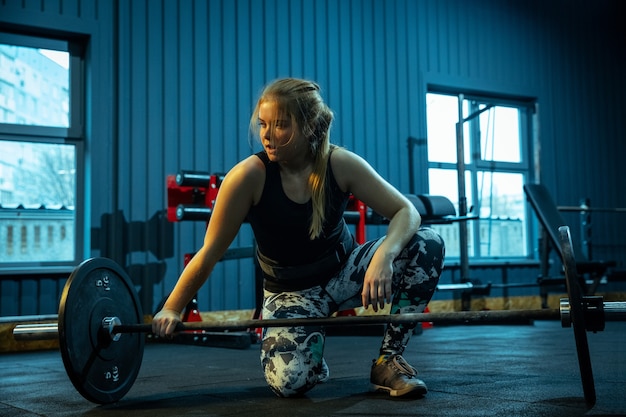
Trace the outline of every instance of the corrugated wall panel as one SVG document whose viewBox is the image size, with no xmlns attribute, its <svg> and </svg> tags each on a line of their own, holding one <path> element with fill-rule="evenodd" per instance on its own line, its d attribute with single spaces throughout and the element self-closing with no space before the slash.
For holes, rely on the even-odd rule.
<svg viewBox="0 0 626 417">
<path fill-rule="evenodd" d="M 372 97 L 371 105 L 373 109 L 372 119 L 368 120 L 368 125 L 371 129 L 362 140 L 366 143 L 373 139 L 375 144 L 373 153 L 365 152 L 364 157 L 369 160 L 373 167 L 386 176 L 386 167 L 384 163 L 387 157 L 387 142 L 395 127 L 387 120 L 389 103 L 395 99 L 396 92 L 388 92 L 387 83 L 388 71 L 386 36 L 378 36 L 374 35 L 372 44 L 373 48 L 373 59 L 370 70 L 373 74 Z M 385 16 L 384 3 L 374 2 L 371 10 L 375 33 L 386 33 L 393 28 L 387 27 Z M 341 119 L 346 120 L 350 115 L 344 112 Z"/>
<path fill-rule="evenodd" d="M 257 38 L 263 27 L 255 18 L 254 2 L 241 2 L 234 10 L 233 20 L 236 24 L 237 45 L 235 59 L 236 64 L 235 79 L 233 79 L 234 93 L 236 100 L 225 124 L 226 128 L 225 142 L 236 152 L 232 153 L 230 162 L 223 169 L 224 173 L 239 160 L 251 153 L 249 137 L 249 116 L 254 105 L 253 101 L 260 84 L 253 84 L 254 74 L 258 68 L 263 56 L 259 56 L 258 61 L 254 62 L 252 50 L 262 48 L 263 44 L 257 45 Z M 220 301 L 219 296 L 212 304 L 224 308 L 252 308 L 255 304 L 254 292 L 255 288 L 255 279 L 253 262 L 250 258 L 244 261 L 229 261 L 224 277 L 225 296 Z M 234 243 L 234 247 L 247 247 L 252 246 L 253 242 L 252 234 L 249 227 L 244 225 Z M 233 115 L 245 115 L 237 118 Z"/>
<path fill-rule="evenodd" d="M 203 39 L 198 37 L 196 47 L 199 55 L 206 51 L 209 58 L 206 70 L 208 82 L 207 88 L 208 102 L 206 120 L 208 124 L 207 147 L 203 147 L 207 161 L 194 168 L 211 172 L 224 171 L 224 150 L 228 143 L 224 131 L 226 120 L 221 119 L 225 113 L 221 111 L 223 104 L 223 96 L 228 91 L 222 81 L 224 72 L 230 70 L 225 68 L 223 56 L 226 42 L 230 41 L 230 34 L 226 36 L 222 35 L 223 26 L 223 7 L 222 2 L 209 2 L 206 10 L 202 8 L 198 10 L 199 18 L 195 27 L 203 27 L 202 17 L 204 13 L 207 27 L 206 33 L 208 37 Z M 223 265 L 219 266 L 214 273 L 212 278 L 219 278 L 210 282 L 210 291 L 200 295 L 200 301 L 206 303 L 208 297 L 209 305 L 215 305 L 213 300 L 223 296 L 223 273 Z M 201 242 L 198 234 L 186 244 L 197 247 L 189 247 L 188 251 L 195 251 Z M 181 166 L 177 169 L 190 169 L 195 167 Z M 197 224 L 193 226 L 195 230 L 202 226 Z M 186 149 L 185 152 L 194 152 L 194 149 Z M 200 153 L 197 157 L 201 158 L 204 154 Z"/>
<path fill-rule="evenodd" d="M 406 158 L 399 158 L 402 154 L 400 144 L 405 142 L 401 139 L 408 136 L 403 130 L 403 121 L 408 120 L 406 110 L 400 103 L 407 93 L 406 89 L 402 87 L 402 80 L 399 73 L 407 67 L 405 57 L 401 52 L 401 38 L 405 38 L 405 28 L 400 23 L 399 17 L 405 14 L 405 10 L 403 2 L 386 2 L 383 15 L 385 22 L 385 57 L 384 61 L 386 65 L 385 72 L 385 87 L 388 97 L 381 102 L 386 103 L 385 116 L 387 130 L 386 135 L 382 137 L 386 146 L 382 154 L 382 161 L 377 166 L 387 178 L 393 178 L 396 184 L 400 186 L 399 179 L 404 176 L 406 169 L 402 170 L 400 161 Z"/>
<path fill-rule="evenodd" d="M 141 117 L 137 123 L 145 130 L 132 132 L 144 137 L 137 141 L 142 145 L 137 148 L 137 158 L 145 159 L 145 164 L 137 164 L 136 168 L 145 172 L 134 174 L 139 176 L 137 195 L 146 199 L 144 203 L 128 211 L 133 221 L 144 221 L 152 219 L 164 210 L 165 202 L 163 192 L 165 188 L 164 179 L 167 173 L 165 169 L 167 160 L 164 143 L 168 140 L 164 133 L 164 107 L 162 98 L 164 82 L 163 52 L 163 12 L 159 1 L 146 1 L 144 9 L 135 11 L 145 17 L 145 23 L 139 25 L 144 42 L 136 42 L 133 46 L 140 56 L 145 56 L 146 61 L 132 68 L 134 83 L 145 89 L 141 106 Z M 136 254 L 133 258 L 133 263 L 146 264 L 146 267 L 141 269 L 141 277 L 132 277 L 141 282 L 141 299 L 147 314 L 152 312 L 151 308 L 162 295 L 163 277 L 166 272 L 161 262 L 148 252 L 144 252 L 142 259 Z M 144 233 L 144 246 L 149 248 L 150 240 L 155 238 L 152 233 Z M 137 197 L 131 197 L 133 202 Z M 127 139 L 134 141 L 132 137 Z"/>
<path fill-rule="evenodd" d="M 144 80 L 140 83 L 146 87 L 146 117 L 145 122 L 146 134 L 146 154 L 148 155 L 144 183 L 147 208 L 141 219 L 149 219 L 165 207 L 164 188 L 165 190 L 164 179 L 168 173 L 167 168 L 170 157 L 166 152 L 168 139 L 164 133 L 165 129 L 163 123 L 165 117 L 162 96 L 165 83 L 164 77 L 163 26 L 163 10 L 159 1 L 147 1 L 145 10 L 146 22 L 145 26 L 146 42 L 144 46 L 146 57 L 146 71 L 143 75 Z M 153 299 L 155 288 L 163 285 L 163 276 L 159 275 L 145 277 L 148 282 L 152 281 L 150 288 L 143 288 L 145 299 Z M 163 295 L 160 287 L 155 298 L 159 298 Z M 146 262 L 154 262 L 153 258 L 148 258 Z M 146 239 L 151 238 L 147 234 Z"/>
<path fill-rule="evenodd" d="M 352 126 L 356 144 L 351 150 L 369 159 L 376 155 L 377 142 L 385 139 L 378 135 L 372 135 L 373 130 L 377 125 L 378 116 L 376 104 L 379 100 L 374 89 L 378 82 L 374 68 L 378 51 L 374 45 L 375 31 L 380 30 L 377 17 L 374 10 L 372 0 L 368 0 L 361 9 L 362 23 L 359 36 L 355 34 L 355 44 L 351 47 L 362 56 L 362 61 L 357 63 L 358 74 L 355 78 L 354 89 L 355 103 L 354 114 L 359 116 L 353 118 Z M 344 119 L 345 115 L 341 114 L 337 116 Z M 368 136 L 375 139 L 366 140 Z"/>
<path fill-rule="evenodd" d="M 353 25 L 350 0 L 345 2 L 334 2 L 334 20 L 333 27 L 336 32 L 329 37 L 330 48 L 331 54 L 328 60 L 331 65 L 329 73 L 331 80 L 336 80 L 336 84 L 333 89 L 328 91 L 329 98 L 334 96 L 335 107 L 338 111 L 339 115 L 337 126 L 338 140 L 349 148 L 354 149 L 355 145 L 355 139 L 351 129 L 351 125 L 345 116 L 353 111 L 354 101 L 354 97 L 350 94 L 341 94 L 345 90 L 353 91 L 353 78 L 356 74 L 351 57 L 351 50 L 353 46 L 350 35 L 353 29 Z"/>
</svg>

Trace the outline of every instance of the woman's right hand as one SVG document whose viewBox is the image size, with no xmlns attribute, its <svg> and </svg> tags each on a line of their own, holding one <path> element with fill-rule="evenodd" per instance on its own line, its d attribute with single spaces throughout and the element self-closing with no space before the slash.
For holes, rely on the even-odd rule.
<svg viewBox="0 0 626 417">
<path fill-rule="evenodd" d="M 152 322 L 152 333 L 160 337 L 171 339 L 175 332 L 178 323 L 181 323 L 180 312 L 173 310 L 164 308 L 155 315 Z"/>
</svg>

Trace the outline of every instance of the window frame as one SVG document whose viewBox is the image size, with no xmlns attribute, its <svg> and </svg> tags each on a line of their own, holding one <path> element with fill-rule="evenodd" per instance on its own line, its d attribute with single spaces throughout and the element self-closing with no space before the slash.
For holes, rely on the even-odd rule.
<svg viewBox="0 0 626 417">
<path fill-rule="evenodd" d="M 0 122 L 0 140 L 18 142 L 70 145 L 74 147 L 76 168 L 75 179 L 74 238 L 73 259 L 61 261 L 44 261 L 0 263 L 0 275 L 13 274 L 52 273 L 63 273 L 70 272 L 84 258 L 85 244 L 85 192 L 85 143 L 86 139 L 85 128 L 85 44 L 77 39 L 25 34 L 0 31 L 0 43 L 23 47 L 38 48 L 63 51 L 69 53 L 69 102 L 68 127 L 25 125 Z"/>
<path fill-rule="evenodd" d="M 536 99 L 525 97 L 512 97 L 504 95 L 471 92 L 429 86 L 427 94 L 445 95 L 457 98 L 459 115 L 463 131 L 465 146 L 470 143 L 470 149 L 463 149 L 464 156 L 470 155 L 459 164 L 458 155 L 455 162 L 430 161 L 426 152 L 428 172 L 433 169 L 454 171 L 460 183 L 459 171 L 463 169 L 465 188 L 464 195 L 470 194 L 473 201 L 465 201 L 465 213 L 461 213 L 461 203 L 458 207 L 460 214 L 474 216 L 481 208 L 477 206 L 479 198 L 478 180 L 480 173 L 507 173 L 522 174 L 523 183 L 532 182 L 537 174 L 534 170 L 534 159 L 536 113 L 537 109 Z M 480 106 L 485 104 L 497 106 L 517 108 L 519 113 L 520 162 L 513 162 L 483 159 L 480 150 Z M 481 254 L 480 220 L 461 222 L 446 227 L 458 227 L 460 236 L 466 232 L 467 243 L 472 245 L 474 249 L 473 254 L 461 253 L 449 258 L 463 262 L 464 255 L 475 262 L 498 262 L 525 259 L 534 259 L 533 247 L 534 223 L 525 203 L 524 211 L 525 215 L 524 226 L 526 238 L 525 245 L 525 253 L 519 256 L 488 256 Z M 472 233 L 460 230 L 464 227 L 467 229 L 471 228 Z M 473 205 L 474 211 L 467 213 Z M 523 198 L 523 189 L 519 193 Z M 430 190 L 436 194 L 438 190 Z"/>
</svg>

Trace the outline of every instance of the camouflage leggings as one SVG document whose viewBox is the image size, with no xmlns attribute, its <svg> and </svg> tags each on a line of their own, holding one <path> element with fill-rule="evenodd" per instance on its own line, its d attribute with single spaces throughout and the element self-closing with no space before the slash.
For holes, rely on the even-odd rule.
<svg viewBox="0 0 626 417">
<path fill-rule="evenodd" d="M 267 383 L 278 396 L 285 397 L 297 396 L 309 390 L 317 383 L 322 364 L 325 337 L 323 327 L 293 327 L 289 328 L 264 328 L 261 355 L 261 361 Z M 365 272 L 376 249 L 382 242 L 381 238 L 356 247 L 341 270 L 329 282 L 324 288 L 318 286 L 300 291 L 276 293 L 265 291 L 262 314 L 264 319 L 282 318 L 327 317 L 337 311 L 351 309 L 361 305 L 361 294 Z M 390 314 L 422 312 L 433 295 L 443 267 L 445 248 L 442 238 L 430 228 L 421 228 L 394 261 L 393 286 L 394 294 Z M 379 353 L 403 353 L 415 325 L 388 325 Z"/>
</svg>

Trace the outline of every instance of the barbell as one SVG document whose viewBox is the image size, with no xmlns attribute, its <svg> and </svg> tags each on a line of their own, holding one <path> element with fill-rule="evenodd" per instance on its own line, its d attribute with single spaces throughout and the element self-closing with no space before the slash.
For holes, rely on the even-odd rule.
<svg viewBox="0 0 626 417">
<path fill-rule="evenodd" d="M 151 325 L 142 323 L 144 319 L 138 296 L 130 279 L 119 265 L 107 258 L 92 258 L 82 262 L 70 275 L 64 287 L 59 307 L 58 324 L 17 325 L 13 332 L 15 340 L 37 340 L 58 338 L 64 366 L 73 385 L 84 398 L 97 404 L 106 404 L 118 401 L 130 390 L 138 374 L 142 361 L 145 339 L 141 334 L 151 332 Z M 595 404 L 595 391 L 585 330 L 596 331 L 603 330 L 605 320 L 626 320 L 626 303 L 604 302 L 601 297 L 583 297 L 578 284 L 574 261 L 564 263 L 569 299 L 562 299 L 560 309 L 489 311 L 436 312 L 392 315 L 348 316 L 313 318 L 178 323 L 177 331 L 214 331 L 241 330 L 270 327 L 315 326 L 344 326 L 430 322 L 442 324 L 505 323 L 522 320 L 561 320 L 563 327 L 573 326 L 585 398 L 588 403 Z M 563 246 L 571 245 L 568 228 Z M 566 258 L 574 255 L 570 250 Z"/>
</svg>

